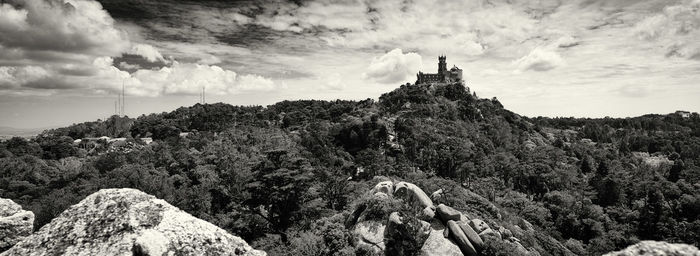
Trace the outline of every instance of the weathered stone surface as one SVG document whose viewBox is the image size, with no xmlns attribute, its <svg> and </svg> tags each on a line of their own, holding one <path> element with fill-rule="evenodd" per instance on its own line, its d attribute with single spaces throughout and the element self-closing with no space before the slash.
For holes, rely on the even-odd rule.
<svg viewBox="0 0 700 256">
<path fill-rule="evenodd" d="M 502 238 L 504 239 L 508 239 L 508 238 L 512 237 L 512 232 L 504 227 L 500 226 L 498 230 L 501 235 Z"/>
<path fill-rule="evenodd" d="M 0 251 L 7 249 L 31 234 L 33 229 L 34 216 L 33 212 L 22 210 L 22 207 L 9 199 L 4 199 L 0 198 Z"/>
<path fill-rule="evenodd" d="M 14 201 L 7 199 L 0 198 L 0 216 L 3 217 L 10 216 L 20 211 L 22 211 L 22 207 L 18 204 L 14 203 Z"/>
<path fill-rule="evenodd" d="M 409 202 L 417 204 L 422 208 L 429 207 L 434 208 L 432 201 L 424 191 L 414 184 L 406 182 L 398 182 L 394 188 L 394 196 L 406 198 Z"/>
<path fill-rule="evenodd" d="M 420 255 L 425 256 L 441 256 L 462 255 L 462 254 L 458 246 L 445 235 L 443 235 L 446 231 L 449 235 L 449 231 L 439 220 L 433 220 L 430 224 L 431 231 L 420 252 Z"/>
<path fill-rule="evenodd" d="M 478 233 L 480 233 L 487 229 L 490 229 L 489 225 L 487 224 L 483 221 L 479 219 L 471 219 L 469 223 L 472 228 Z"/>
<path fill-rule="evenodd" d="M 480 237 L 467 223 L 463 222 L 457 222 L 457 223 L 469 240 L 477 252 L 481 252 L 484 247 L 485 246 L 483 241 Z"/>
<path fill-rule="evenodd" d="M 520 242 L 520 240 L 518 238 L 514 237 L 510 237 L 506 239 L 512 242 Z"/>
<path fill-rule="evenodd" d="M 423 242 L 425 241 L 431 232 L 431 224 L 428 222 L 420 220 L 421 226 L 421 228 L 420 228 L 418 236 L 423 238 L 419 239 Z"/>
<path fill-rule="evenodd" d="M 385 193 L 385 194 L 390 196 L 393 194 L 394 190 L 393 186 L 394 186 L 393 182 L 391 181 L 382 181 L 384 182 L 380 182 L 369 192 L 373 194 L 380 192 Z"/>
<path fill-rule="evenodd" d="M 443 189 L 440 189 L 434 192 L 430 195 L 430 199 L 435 203 L 440 201 L 442 199 L 443 195 Z"/>
<path fill-rule="evenodd" d="M 377 192 L 372 195 L 375 197 L 381 199 L 388 199 L 389 197 L 390 196 L 383 192 Z"/>
<path fill-rule="evenodd" d="M 441 204 L 436 207 L 436 210 L 441 220 L 445 223 L 450 220 L 456 221 L 460 221 L 462 218 L 462 213 L 450 207 L 443 204 Z"/>
<path fill-rule="evenodd" d="M 477 256 L 478 254 L 476 250 L 462 230 L 456 222 L 452 220 L 447 222 L 447 226 L 450 231 L 450 236 L 458 246 L 464 255 L 469 256 Z"/>
<path fill-rule="evenodd" d="M 435 216 L 435 209 L 432 207 L 425 207 L 421 212 L 421 216 L 419 216 L 419 219 L 428 221 L 434 218 Z"/>
<path fill-rule="evenodd" d="M 510 242 L 513 243 L 515 245 L 516 249 L 516 255 L 528 255 L 530 254 L 528 250 L 521 244 L 518 242 Z"/>
<path fill-rule="evenodd" d="M 495 231 L 490 228 L 487 229 L 479 233 L 479 236 L 483 239 L 481 240 L 486 240 L 485 237 L 488 236 L 493 236 L 499 239 L 502 239 L 501 234 Z"/>
<path fill-rule="evenodd" d="M 700 256 L 700 250 L 694 246 L 686 244 L 675 244 L 658 241 L 642 241 L 638 243 L 630 246 L 623 250 L 606 254 L 604 256 L 682 256 Z"/>
<path fill-rule="evenodd" d="M 362 214 L 366 209 L 366 205 L 361 205 L 355 209 L 347 218 L 344 223 L 347 229 L 348 228 L 349 228 L 356 224 Z"/>
<path fill-rule="evenodd" d="M 352 232 L 354 236 L 354 240 L 357 245 L 365 245 L 370 248 L 371 248 L 377 252 L 382 252 L 385 250 L 384 239 L 384 234 L 386 226 L 382 223 L 375 221 L 365 221 L 356 224 Z"/>
<path fill-rule="evenodd" d="M 533 231 L 534 229 L 532 224 L 526 220 L 521 218 L 519 223 L 517 224 L 525 231 Z"/>
<path fill-rule="evenodd" d="M 386 255 L 412 255 L 420 251 L 429 235 L 431 231 L 430 224 L 424 221 L 419 221 L 419 223 L 408 221 L 410 222 L 405 223 L 402 217 L 397 212 L 393 212 L 389 216 L 384 235 L 385 241 Z M 411 227 L 410 225 L 417 225 Z"/>
<path fill-rule="evenodd" d="M 152 255 L 266 255 L 265 252 L 252 249 L 243 239 L 232 235 L 210 223 L 196 218 L 155 197 L 134 189 L 103 189 L 91 195 L 62 213 L 48 224 L 1 255 L 5 256 L 16 255 Z"/>
</svg>

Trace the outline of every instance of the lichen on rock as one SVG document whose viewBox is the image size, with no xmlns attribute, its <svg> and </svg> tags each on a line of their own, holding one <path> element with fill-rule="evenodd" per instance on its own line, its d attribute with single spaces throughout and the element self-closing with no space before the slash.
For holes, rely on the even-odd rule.
<svg viewBox="0 0 700 256">
<path fill-rule="evenodd" d="M 620 251 L 612 252 L 606 254 L 603 256 L 700 256 L 700 250 L 694 246 L 686 244 L 677 244 L 658 241 L 642 241 L 638 243 Z"/>
<path fill-rule="evenodd" d="M 0 252 L 9 248 L 26 237 L 30 235 L 33 229 L 34 213 L 30 211 L 23 210 L 20 205 L 9 199 L 4 199 L 0 198 Z"/>
<path fill-rule="evenodd" d="M 72 206 L 39 230 L 2 254 L 3 256 L 16 255 L 174 255 L 266 255 L 266 253 L 253 249 L 242 239 L 232 235 L 210 223 L 196 218 L 164 201 L 134 189 L 103 189 L 89 196 L 77 204 Z"/>
</svg>

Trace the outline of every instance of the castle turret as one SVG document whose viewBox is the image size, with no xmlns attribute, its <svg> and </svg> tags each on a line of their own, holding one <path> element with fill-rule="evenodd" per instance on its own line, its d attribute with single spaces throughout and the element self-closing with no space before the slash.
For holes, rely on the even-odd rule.
<svg viewBox="0 0 700 256">
<path fill-rule="evenodd" d="M 443 75 L 447 73 L 446 62 L 446 56 L 439 56 L 438 59 L 439 59 L 438 70 L 438 74 Z"/>
</svg>

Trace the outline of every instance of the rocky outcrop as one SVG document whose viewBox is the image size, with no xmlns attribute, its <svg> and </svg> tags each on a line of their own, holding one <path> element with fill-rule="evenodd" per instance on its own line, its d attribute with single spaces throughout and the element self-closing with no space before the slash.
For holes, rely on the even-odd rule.
<svg viewBox="0 0 700 256">
<path fill-rule="evenodd" d="M 385 230 L 384 237 L 386 245 L 386 255 L 411 255 L 422 248 L 431 231 L 430 224 L 424 221 L 414 220 L 418 223 L 405 223 L 403 218 L 398 212 L 394 212 L 389 215 L 387 226 Z"/>
<path fill-rule="evenodd" d="M 450 220 L 459 221 L 460 221 L 463 215 L 458 211 L 450 207 L 443 204 L 441 204 L 437 206 L 437 212 L 440 218 L 443 222 L 446 222 Z"/>
<path fill-rule="evenodd" d="M 0 251 L 4 251 L 31 234 L 33 229 L 34 216 L 33 212 L 23 210 L 21 206 L 9 199 L 4 199 L 0 198 Z"/>
<path fill-rule="evenodd" d="M 435 220 L 430 223 L 431 224 L 430 228 L 431 230 L 429 235 L 422 248 L 421 247 L 420 255 L 425 256 L 435 256 L 458 255 L 462 255 L 460 249 L 454 242 L 444 235 L 445 231 L 449 231 L 439 220 Z"/>
<path fill-rule="evenodd" d="M 379 182 L 372 190 L 370 193 L 373 194 L 375 194 L 379 192 L 383 193 L 389 196 L 391 196 L 393 193 L 393 182 L 391 181 L 382 181 L 384 182 Z"/>
<path fill-rule="evenodd" d="M 454 220 L 448 220 L 447 225 L 450 231 L 450 236 L 456 243 L 462 251 L 464 255 L 469 256 L 477 256 L 478 254 L 476 250 L 466 235 L 459 226 Z"/>
<path fill-rule="evenodd" d="M 423 209 L 422 214 L 419 218 L 424 220 L 428 220 L 432 219 L 435 215 L 435 207 L 432 201 L 428 195 L 424 191 L 414 184 L 406 182 L 399 182 L 395 184 L 394 192 L 395 196 L 400 198 L 404 198 L 410 204 L 419 206 Z"/>
<path fill-rule="evenodd" d="M 487 224 L 483 221 L 479 219 L 471 219 L 469 223 L 471 227 L 476 231 L 474 232 L 480 233 L 487 229 L 490 229 L 489 225 Z"/>
<path fill-rule="evenodd" d="M 196 218 L 155 197 L 134 189 L 103 189 L 91 195 L 62 213 L 48 224 L 1 255 L 5 256 L 14 255 L 146 255 L 152 256 L 159 255 L 267 255 L 264 252 L 252 249 L 243 239 L 232 235 L 210 223 Z"/>
<path fill-rule="evenodd" d="M 355 240 L 355 244 L 359 246 L 364 246 L 370 248 L 376 252 L 381 252 L 385 250 L 384 239 L 384 234 L 386 225 L 377 221 L 364 221 L 356 224 L 352 232 Z"/>
<path fill-rule="evenodd" d="M 443 189 L 440 189 L 434 192 L 430 195 L 430 199 L 435 203 L 438 203 L 442 200 L 443 196 Z"/>
<path fill-rule="evenodd" d="M 463 232 L 476 250 L 478 251 L 482 251 L 485 246 L 483 241 L 480 237 L 466 222 L 462 221 L 456 223 L 458 224 L 458 225 Z"/>
<path fill-rule="evenodd" d="M 395 186 L 394 192 L 397 197 L 401 197 L 409 199 L 411 203 L 416 203 L 423 207 L 434 207 L 432 201 L 424 191 L 414 184 L 406 182 L 398 182 Z"/>
<path fill-rule="evenodd" d="M 375 253 L 390 255 L 398 255 L 415 254 L 427 256 L 432 255 L 463 255 L 476 256 L 494 246 L 498 248 L 504 248 L 489 243 L 504 244 L 518 255 L 538 255 L 535 248 L 531 250 L 522 245 L 518 237 L 522 237 L 522 229 L 516 225 L 509 226 L 518 232 L 514 232 L 492 220 L 488 220 L 491 225 L 479 219 L 475 218 L 445 204 L 435 204 L 433 200 L 444 199 L 443 190 L 438 189 L 429 196 L 420 188 L 414 184 L 406 182 L 381 181 L 370 190 L 366 200 L 356 206 L 354 211 L 346 217 L 345 225 L 354 235 L 354 245 L 366 248 L 372 248 Z M 405 204 L 418 211 L 380 212 L 388 209 L 397 210 L 395 203 Z M 522 225 L 531 230 L 532 226 L 522 219 Z M 386 219 L 382 221 L 378 218 L 377 212 Z M 385 208 L 376 205 L 390 206 Z M 380 233 L 384 229 L 383 238 Z"/>
<path fill-rule="evenodd" d="M 604 256 L 700 256 L 700 250 L 695 246 L 684 244 L 675 244 L 657 241 L 642 241 L 623 250 L 606 254 Z"/>
</svg>

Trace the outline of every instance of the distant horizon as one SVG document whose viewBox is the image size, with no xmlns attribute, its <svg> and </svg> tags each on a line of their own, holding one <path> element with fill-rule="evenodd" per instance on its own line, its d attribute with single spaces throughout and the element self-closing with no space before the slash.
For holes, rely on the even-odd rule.
<svg viewBox="0 0 700 256">
<path fill-rule="evenodd" d="M 0 124 L 0 135 L 9 135 L 7 134 L 2 134 L 5 128 L 14 129 L 25 131 L 42 129 L 45 130 L 65 127 L 76 124 L 87 122 L 92 122 L 100 120 L 104 120 L 111 117 L 116 114 L 112 113 L 111 114 L 102 116 L 86 117 L 76 118 L 69 122 L 58 123 L 42 126 L 20 126 L 4 125 L 5 123 Z M 666 115 L 674 113 L 678 111 L 687 111 L 691 113 L 697 113 L 700 111 L 695 111 L 684 109 L 679 109 L 663 112 L 646 112 L 635 115 L 623 116 L 612 116 L 608 115 L 602 116 L 558 116 L 536 115 L 526 115 L 513 110 L 508 107 L 507 103 L 500 99 L 498 99 L 504 106 L 504 108 L 521 116 L 532 118 L 540 117 L 555 118 L 581 118 L 600 119 L 608 117 L 613 118 L 631 118 L 640 117 L 646 115 Z M 369 99 L 378 100 L 379 96 L 375 98 L 347 99 L 284 99 L 268 104 L 234 104 L 222 101 L 210 102 L 206 102 L 206 104 L 214 104 L 221 103 L 236 106 L 258 106 L 267 107 L 283 101 L 317 100 L 329 101 L 342 100 L 359 101 Z M 182 107 L 193 107 L 200 102 L 195 102 L 189 105 L 181 105 L 159 111 L 135 113 L 127 108 L 126 111 L 126 116 L 135 119 L 142 115 L 156 114 L 165 112 L 168 113 Z M 138 104 L 151 98 L 142 97 L 144 98 L 132 98 L 137 102 L 132 104 Z M 490 99 L 494 97 L 480 97 L 479 98 L 486 99 Z M 110 98 L 106 98 L 105 101 L 110 100 Z"/>
<path fill-rule="evenodd" d="M 511 111 L 527 116 L 570 117 L 628 117 L 679 110 L 700 112 L 700 37 L 699 2 L 690 0 L 611 0 L 538 1 L 470 0 L 445 2 L 433 0 L 401 1 L 333 1 L 329 0 L 285 1 L 270 0 L 254 1 L 56 0 L 11 0 L 0 4 L 0 61 L 0 124 L 26 128 L 65 125 L 104 117 L 112 113 L 118 93 L 125 87 L 127 114 L 136 115 L 166 111 L 196 103 L 201 92 L 206 87 L 207 99 L 237 105 L 267 105 L 286 99 L 355 99 L 374 98 L 407 82 L 414 83 L 418 72 L 435 73 L 439 55 L 446 55 L 447 68 L 459 67 L 468 86 L 483 98 L 496 97 Z"/>
</svg>

